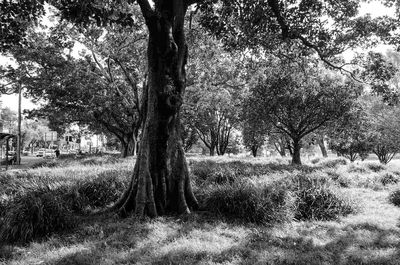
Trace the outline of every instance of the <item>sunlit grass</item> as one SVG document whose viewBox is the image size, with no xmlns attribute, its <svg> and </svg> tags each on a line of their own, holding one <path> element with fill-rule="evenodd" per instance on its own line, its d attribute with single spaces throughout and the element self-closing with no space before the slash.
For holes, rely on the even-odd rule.
<svg viewBox="0 0 400 265">
<path fill-rule="evenodd" d="M 374 172 L 364 162 L 353 165 L 341 165 L 334 169 L 321 168 L 312 173 L 328 178 L 332 178 L 339 191 L 354 200 L 358 206 L 357 212 L 333 221 L 293 221 L 270 225 L 243 224 L 221 220 L 206 212 L 195 213 L 189 216 L 173 217 L 162 217 L 151 220 L 120 219 L 115 216 L 82 217 L 76 229 L 55 234 L 41 240 L 32 242 L 26 245 L 4 246 L 0 248 L 0 264 L 153 264 L 400 264 L 400 208 L 389 202 L 389 193 L 400 188 L 399 184 L 382 185 L 381 178 L 387 173 L 396 173 L 400 167 L 390 164 L 378 172 Z M 129 177 L 133 167 L 133 160 L 126 160 L 114 164 L 90 165 L 69 164 L 62 168 L 41 168 L 27 171 L 33 174 L 71 182 L 119 171 L 125 177 Z M 282 180 L 299 173 L 301 169 L 289 170 L 284 169 L 255 177 L 250 180 L 254 185 L 267 184 Z M 336 180 L 333 173 L 349 182 L 345 188 Z M 228 158 L 216 158 L 217 162 L 225 162 L 238 159 Z M 260 158 L 256 163 L 269 163 Z M 189 158 L 196 161 L 204 158 Z"/>
</svg>

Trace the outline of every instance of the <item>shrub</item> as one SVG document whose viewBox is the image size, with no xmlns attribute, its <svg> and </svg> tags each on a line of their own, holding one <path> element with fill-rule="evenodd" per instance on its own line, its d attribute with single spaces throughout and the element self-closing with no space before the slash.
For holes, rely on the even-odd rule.
<svg viewBox="0 0 400 265">
<path fill-rule="evenodd" d="M 396 206 L 399 206 L 400 208 L 400 190 L 396 190 L 392 192 L 391 192 L 389 196 L 389 201 Z"/>
<path fill-rule="evenodd" d="M 226 217 L 247 222 L 262 224 L 278 222 L 286 220 L 287 221 L 290 207 L 290 195 L 287 189 L 270 186 L 257 187 L 250 183 L 248 183 L 241 181 L 243 182 L 237 182 L 231 185 L 229 184 L 215 186 L 206 194 L 204 204 L 203 206 L 205 210 L 219 214 Z"/>
<path fill-rule="evenodd" d="M 399 177 L 394 175 L 390 173 L 386 173 L 380 178 L 380 182 L 384 185 L 397 184 L 399 181 Z"/>
<path fill-rule="evenodd" d="M 375 172 L 379 172 L 386 169 L 386 167 L 384 165 L 376 163 L 366 163 L 366 167 L 372 171 Z"/>
<path fill-rule="evenodd" d="M 337 157 L 339 158 L 330 159 L 326 159 L 321 161 L 318 165 L 322 167 L 326 167 L 331 168 L 337 167 L 339 165 L 347 165 L 349 163 L 347 159 L 342 157 Z"/>
<path fill-rule="evenodd" d="M 337 194 L 333 184 L 330 179 L 322 176 L 298 174 L 292 177 L 290 181 L 293 183 L 290 187 L 296 196 L 295 207 L 295 219 L 300 220 L 333 220 L 338 218 L 339 216 L 348 214 L 354 212 L 354 208 L 349 200 Z"/>
<path fill-rule="evenodd" d="M 11 243 L 18 242 L 26 242 L 36 238 L 45 236 L 53 232 L 60 231 L 73 227 L 75 224 L 70 205 L 66 203 L 62 195 L 66 191 L 62 189 L 54 191 L 45 188 L 38 190 L 15 196 L 6 206 L 6 211 L 0 220 L 0 242 L 7 242 Z"/>
<path fill-rule="evenodd" d="M 297 191 L 296 196 L 297 194 L 296 207 L 295 218 L 298 220 L 333 220 L 337 218 L 342 215 L 346 215 L 353 212 L 354 210 L 351 204 L 346 200 L 342 198 L 336 194 L 331 189 L 321 186 L 317 187 L 304 188 Z"/>
</svg>

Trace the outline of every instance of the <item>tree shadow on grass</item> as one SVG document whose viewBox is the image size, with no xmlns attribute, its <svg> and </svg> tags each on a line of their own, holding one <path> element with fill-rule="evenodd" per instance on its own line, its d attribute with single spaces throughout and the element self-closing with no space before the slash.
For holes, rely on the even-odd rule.
<svg viewBox="0 0 400 265">
<path fill-rule="evenodd" d="M 306 236 L 288 236 L 278 237 L 273 235 L 267 230 L 261 233 L 253 233 L 229 248 L 221 251 L 219 253 L 209 252 L 203 250 L 197 251 L 189 249 L 184 246 L 172 250 L 164 255 L 156 257 L 152 264 L 201 264 L 205 263 L 222 264 L 274 264 L 278 265 L 289 264 L 304 265 L 337 264 L 364 264 L 368 265 L 383 264 L 400 264 L 400 232 L 396 230 L 385 230 L 371 224 L 365 223 L 364 224 L 350 225 L 342 229 L 340 236 L 336 236 L 328 242 L 323 244 L 314 242 L 314 240 Z"/>
</svg>

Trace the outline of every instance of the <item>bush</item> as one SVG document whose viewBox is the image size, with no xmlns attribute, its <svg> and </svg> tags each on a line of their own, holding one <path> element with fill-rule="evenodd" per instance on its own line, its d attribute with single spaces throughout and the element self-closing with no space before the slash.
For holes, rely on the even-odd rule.
<svg viewBox="0 0 400 265">
<path fill-rule="evenodd" d="M 347 165 L 349 163 L 347 159 L 342 157 L 337 157 L 339 158 L 330 159 L 326 159 L 321 161 L 318 165 L 322 167 L 334 168 L 338 166 L 339 165 Z"/>
<path fill-rule="evenodd" d="M 396 206 L 399 206 L 400 208 L 400 190 L 396 190 L 392 192 L 391 192 L 389 196 L 389 201 Z"/>
<path fill-rule="evenodd" d="M 296 209 L 295 218 L 298 220 L 332 220 L 336 219 L 340 216 L 349 214 L 353 212 L 354 210 L 351 204 L 346 200 L 340 197 L 336 194 L 330 189 L 325 187 L 319 186 L 321 187 L 313 187 L 300 189 L 296 194 L 297 198 L 296 203 Z"/>
<path fill-rule="evenodd" d="M 333 220 L 338 218 L 339 216 L 348 214 L 354 212 L 354 208 L 349 200 L 337 194 L 337 192 L 331 182 L 328 178 L 312 175 L 307 175 L 299 174 L 293 177 L 291 181 L 295 184 L 291 188 L 296 195 L 295 208 L 295 219 L 300 220 Z"/>
<path fill-rule="evenodd" d="M 366 167 L 372 171 L 375 172 L 379 172 L 384 170 L 387 168 L 384 165 L 375 163 L 366 163 Z"/>
<path fill-rule="evenodd" d="M 206 195 L 203 207 L 204 209 L 221 215 L 230 218 L 247 222 L 262 224 L 269 223 L 280 222 L 288 219 L 291 197 L 288 191 L 284 188 L 279 188 L 272 186 L 257 187 L 250 183 L 242 182 L 237 182 L 231 185 L 227 184 L 214 186 Z"/>
<path fill-rule="evenodd" d="M 65 201 L 62 195 L 66 191 L 62 189 L 54 191 L 47 189 L 41 189 L 36 191 L 30 192 L 15 196 L 5 207 L 5 212 L 0 220 L 0 242 L 7 242 L 11 243 L 18 242 L 27 242 L 32 240 L 32 239 L 45 236 L 53 232 L 60 231 L 73 227 L 75 224 L 70 205 Z"/>
<path fill-rule="evenodd" d="M 399 177 L 394 175 L 390 173 L 386 173 L 380 178 L 380 182 L 384 185 L 397 184 L 399 181 Z"/>
</svg>

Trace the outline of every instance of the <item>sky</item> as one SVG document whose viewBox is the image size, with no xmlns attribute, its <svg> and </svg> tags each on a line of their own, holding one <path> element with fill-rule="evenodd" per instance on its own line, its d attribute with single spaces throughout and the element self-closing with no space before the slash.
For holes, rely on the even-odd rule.
<svg viewBox="0 0 400 265">
<path fill-rule="evenodd" d="M 372 17 L 384 15 L 390 15 L 388 16 L 394 15 L 394 10 L 385 7 L 381 4 L 375 1 L 370 2 L 372 3 L 366 3 L 362 4 L 360 11 L 360 16 L 365 14 L 370 13 Z M 16 112 L 18 108 L 18 95 L 0 95 L 0 101 L 2 101 L 2 107 L 8 107 Z M 28 99 L 23 97 L 22 102 L 22 110 L 27 109 L 31 109 L 35 108 L 35 104 Z M 0 64 L 4 64 L 8 61 L 6 58 L 0 56 Z M 380 47 L 381 51 L 387 49 L 387 47 Z"/>
</svg>

